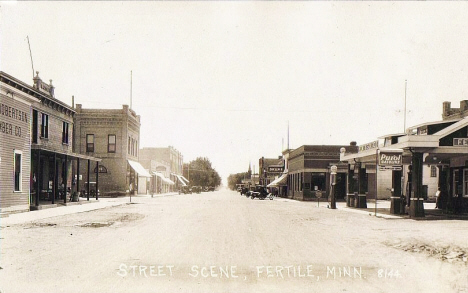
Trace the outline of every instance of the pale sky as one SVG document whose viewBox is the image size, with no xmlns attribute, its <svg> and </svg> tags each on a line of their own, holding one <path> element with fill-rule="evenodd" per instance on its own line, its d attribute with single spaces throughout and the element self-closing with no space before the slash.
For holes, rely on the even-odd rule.
<svg viewBox="0 0 468 293">
<path fill-rule="evenodd" d="M 133 71 L 132 107 L 141 118 L 141 147 L 165 147 L 172 145 L 181 152 L 186 163 L 200 156 L 209 158 L 225 184 L 228 174 L 247 171 L 250 162 L 258 168 L 258 159 L 263 156 L 274 159 L 287 145 L 287 125 L 290 121 L 290 149 L 306 145 L 366 143 L 386 134 L 404 132 L 405 83 L 407 79 L 407 127 L 425 122 L 441 120 L 442 102 L 449 101 L 457 108 L 460 100 L 468 99 L 468 2 L 247 2 L 156 2 L 152 1 L 102 2 L 0 2 L 0 70 L 32 85 L 32 69 L 27 37 L 30 41 L 34 67 L 44 81 L 53 80 L 56 97 L 71 105 L 71 96 L 85 108 L 121 108 L 123 104 L 130 104 L 130 72 Z"/>
</svg>

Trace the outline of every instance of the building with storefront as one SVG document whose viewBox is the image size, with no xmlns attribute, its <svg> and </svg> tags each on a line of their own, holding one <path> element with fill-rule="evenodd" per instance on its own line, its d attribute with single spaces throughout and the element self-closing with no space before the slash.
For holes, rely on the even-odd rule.
<svg viewBox="0 0 468 293">
<path fill-rule="evenodd" d="M 424 123 L 408 128 L 404 134 L 387 135 L 382 137 L 384 141 L 375 148 L 355 154 L 344 151 L 341 156 L 341 160 L 351 165 L 364 162 L 378 166 L 376 170 L 387 169 L 391 174 L 391 187 L 393 192 L 391 212 L 396 214 L 407 213 L 412 217 L 421 217 L 425 216 L 423 203 L 426 199 L 426 195 L 435 193 L 436 188 L 441 188 L 441 197 L 437 207 L 453 212 L 468 212 L 468 116 L 467 101 L 462 101 L 459 108 L 452 109 L 449 102 L 444 102 L 443 106 L 442 121 Z M 382 164 L 382 160 L 393 157 L 398 159 L 395 164 Z"/>
<path fill-rule="evenodd" d="M 155 164 L 159 166 L 159 170 L 151 169 L 152 172 L 156 172 L 160 174 L 154 174 L 155 178 L 153 180 L 156 187 L 156 191 L 159 190 L 158 183 L 164 184 L 166 182 L 165 187 L 168 187 L 169 191 L 177 191 L 183 186 L 187 186 L 187 181 L 183 176 L 183 156 L 179 151 L 172 146 L 162 148 L 160 147 L 145 147 L 140 150 L 140 155 L 144 162 L 145 166 L 149 169 L 151 166 L 151 161 Z M 165 178 L 160 177 L 164 173 Z M 173 185 L 169 182 L 175 183 Z"/>
<path fill-rule="evenodd" d="M 338 167 L 338 173 L 336 179 L 336 199 L 344 199 L 346 195 L 346 181 L 348 170 L 347 165 L 340 162 L 340 150 L 344 146 L 332 145 L 305 145 L 289 152 L 288 157 L 288 181 L 287 195 L 289 198 L 301 200 L 315 200 L 318 198 L 328 198 L 330 189 L 330 168 L 334 165 Z M 356 149 L 357 145 L 353 142 L 347 149 Z"/>
<path fill-rule="evenodd" d="M 160 151 L 155 148 L 144 148 L 140 150 L 140 162 L 144 168 L 148 170 L 151 175 L 149 191 L 153 194 L 166 193 L 170 191 L 175 184 L 170 178 L 171 170 L 171 163 L 168 161 L 162 159 L 158 160 L 158 158 Z"/>
<path fill-rule="evenodd" d="M 29 211 L 30 205 L 30 152 L 31 148 L 30 127 L 32 108 L 32 103 L 37 103 L 40 101 L 32 94 L 26 91 L 31 88 L 3 72 L 0 72 L 0 213 L 5 213 Z"/>
<path fill-rule="evenodd" d="M 263 157 L 259 159 L 259 175 L 260 185 L 266 186 L 272 182 L 279 176 L 284 172 L 284 162 L 282 156 L 277 157 L 279 158 L 265 158 Z"/>
<path fill-rule="evenodd" d="M 147 193 L 149 187 L 147 184 L 147 179 L 152 177 L 139 162 L 140 124 L 140 117 L 131 109 L 127 105 L 123 105 L 122 109 L 84 109 L 81 104 L 77 104 L 75 118 L 75 149 L 78 153 L 96 157 L 102 160 L 99 168 L 92 169 L 92 172 L 99 175 L 102 179 L 99 188 L 99 192 L 104 196 L 115 196 L 124 195 L 128 193 Z M 143 177 L 143 181 L 138 179 Z"/>
<path fill-rule="evenodd" d="M 90 156 L 78 154 L 72 151 L 73 131 L 73 117 L 75 112 L 70 106 L 55 98 L 53 85 L 44 83 L 36 72 L 33 87 L 7 74 L 1 72 L 2 88 L 7 94 L 2 97 L 4 113 L 6 108 L 16 119 L 16 123 L 4 122 L 5 134 L 11 136 L 2 141 L 2 150 L 8 151 L 11 145 L 15 147 L 14 164 L 15 162 L 15 182 L 13 198 L 9 198 L 8 193 L 1 193 L 1 197 L 6 201 L 5 207 L 10 206 L 11 210 L 16 206 L 33 210 L 40 209 L 45 205 L 49 207 L 67 203 L 80 184 L 73 179 L 73 174 L 80 174 L 72 165 L 72 162 L 88 161 L 98 164 L 100 160 Z M 7 97 L 17 101 L 24 100 L 28 108 L 23 107 L 15 109 L 7 103 L 13 103 Z M 4 163 L 5 167 L 9 165 L 11 159 L 5 155 Z M 21 150 L 18 144 L 21 140 L 25 147 Z M 8 184 L 10 180 L 2 180 L 2 184 Z M 28 172 L 24 172 L 25 167 L 29 167 Z M 18 179 L 23 183 L 18 185 Z M 28 187 L 23 186 L 27 183 Z"/>
</svg>

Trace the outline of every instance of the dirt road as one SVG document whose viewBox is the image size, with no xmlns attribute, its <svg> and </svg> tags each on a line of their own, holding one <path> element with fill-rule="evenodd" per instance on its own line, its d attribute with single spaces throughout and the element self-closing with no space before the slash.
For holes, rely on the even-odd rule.
<svg viewBox="0 0 468 293">
<path fill-rule="evenodd" d="M 0 288 L 1 293 L 18 292 L 374 292 L 468 292 L 468 266 L 466 261 L 468 246 L 466 234 L 468 221 L 415 221 L 406 219 L 392 220 L 325 208 L 325 203 L 319 209 L 316 203 L 300 202 L 281 199 L 269 200 L 251 200 L 231 191 L 217 191 L 206 193 L 134 200 L 133 204 L 52 218 L 30 223 L 6 227 L 1 229 Z"/>
</svg>

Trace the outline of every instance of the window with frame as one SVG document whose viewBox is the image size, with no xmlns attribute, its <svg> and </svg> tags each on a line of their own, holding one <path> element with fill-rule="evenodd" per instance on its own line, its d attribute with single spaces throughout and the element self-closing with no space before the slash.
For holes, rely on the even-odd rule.
<svg viewBox="0 0 468 293">
<path fill-rule="evenodd" d="M 108 153 L 115 153 L 116 151 L 116 136 L 115 134 L 111 134 L 109 135 L 108 136 Z"/>
<path fill-rule="evenodd" d="M 48 133 L 49 119 L 49 115 L 42 113 L 41 116 L 41 138 L 48 138 Z"/>
<path fill-rule="evenodd" d="M 87 134 L 86 137 L 86 152 L 94 152 L 94 134 Z"/>
<path fill-rule="evenodd" d="M 130 154 L 131 146 L 130 147 L 131 143 L 131 139 L 129 135 L 128 140 L 128 154 Z"/>
<path fill-rule="evenodd" d="M 69 123 L 67 122 L 63 122 L 62 129 L 62 143 L 64 144 L 68 144 L 69 142 Z"/>
<path fill-rule="evenodd" d="M 15 150 L 14 153 L 14 191 L 22 191 L 22 183 L 21 185 L 22 177 L 22 171 L 21 173 L 22 167 L 22 152 L 20 151 Z"/>
<path fill-rule="evenodd" d="M 430 175 L 431 174 L 430 176 L 433 177 L 437 177 L 437 167 L 435 166 L 431 166 L 431 171 Z"/>
<path fill-rule="evenodd" d="M 33 110 L 32 115 L 32 143 L 37 143 L 38 141 L 38 112 L 37 110 Z"/>
</svg>

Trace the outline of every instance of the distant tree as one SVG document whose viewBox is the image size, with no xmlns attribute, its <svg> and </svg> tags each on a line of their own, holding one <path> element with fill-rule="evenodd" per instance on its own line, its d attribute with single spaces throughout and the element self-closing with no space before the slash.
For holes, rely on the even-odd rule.
<svg viewBox="0 0 468 293">
<path fill-rule="evenodd" d="M 209 159 L 205 157 L 199 157 L 192 161 L 187 164 L 184 164 L 184 169 L 183 173 L 185 178 L 189 180 L 191 186 L 211 186 L 218 187 L 221 183 L 221 178 L 216 170 L 213 168 Z"/>
<path fill-rule="evenodd" d="M 241 184 L 243 179 L 250 178 L 249 176 L 249 172 L 244 172 L 242 173 L 230 174 L 228 177 L 228 187 L 232 190 L 236 190 L 236 186 L 237 184 Z"/>
</svg>

